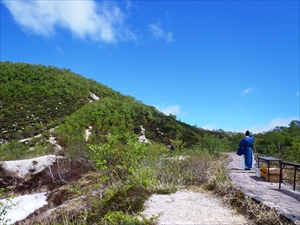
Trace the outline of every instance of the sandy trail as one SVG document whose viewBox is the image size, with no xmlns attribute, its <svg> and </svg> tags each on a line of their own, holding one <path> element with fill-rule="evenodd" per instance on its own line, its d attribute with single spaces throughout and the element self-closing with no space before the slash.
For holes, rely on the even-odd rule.
<svg viewBox="0 0 300 225">
<path fill-rule="evenodd" d="M 204 225 L 211 224 L 215 225 L 226 224 L 251 224 L 243 215 L 238 214 L 233 210 L 223 204 L 221 199 L 208 193 L 204 193 L 187 190 L 181 190 L 169 195 L 152 195 L 145 204 L 145 210 L 142 212 L 147 216 L 159 216 L 159 224 L 200 224 L 198 225 L 206 224 Z"/>
</svg>

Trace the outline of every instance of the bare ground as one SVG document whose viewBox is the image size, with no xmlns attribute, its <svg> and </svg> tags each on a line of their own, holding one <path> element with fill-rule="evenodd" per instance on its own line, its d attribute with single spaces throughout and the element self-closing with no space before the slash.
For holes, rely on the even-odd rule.
<svg viewBox="0 0 300 225">
<path fill-rule="evenodd" d="M 159 216 L 159 224 L 200 224 L 198 225 L 207 224 L 211 224 L 215 225 L 224 224 L 251 224 L 243 215 L 237 213 L 232 209 L 223 204 L 221 199 L 213 195 L 208 192 L 201 192 L 188 190 L 184 189 L 170 195 L 152 195 L 145 204 L 146 208 L 142 213 L 149 217 L 152 216 Z"/>
</svg>

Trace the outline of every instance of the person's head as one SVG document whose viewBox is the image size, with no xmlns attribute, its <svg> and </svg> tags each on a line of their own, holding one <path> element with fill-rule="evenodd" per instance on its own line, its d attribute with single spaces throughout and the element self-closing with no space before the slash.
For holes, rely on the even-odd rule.
<svg viewBox="0 0 300 225">
<path fill-rule="evenodd" d="M 249 134 L 251 133 L 247 130 L 245 134 L 247 136 L 251 135 Z"/>
</svg>

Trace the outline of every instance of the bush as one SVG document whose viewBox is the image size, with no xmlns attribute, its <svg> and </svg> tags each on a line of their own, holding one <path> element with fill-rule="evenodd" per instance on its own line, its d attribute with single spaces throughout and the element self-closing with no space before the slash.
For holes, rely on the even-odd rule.
<svg viewBox="0 0 300 225">
<path fill-rule="evenodd" d="M 143 205 L 146 200 L 151 196 L 151 192 L 144 187 L 138 186 L 132 185 L 134 186 L 122 186 L 110 189 L 107 193 L 104 198 L 100 200 L 96 200 L 93 205 L 92 210 L 89 214 L 87 218 L 88 223 L 94 224 L 98 221 L 108 221 L 108 218 L 112 218 L 112 215 L 117 217 L 113 220 L 118 219 L 120 223 L 120 220 L 125 218 L 124 213 L 128 215 L 125 219 L 132 219 L 132 216 L 137 215 L 137 213 L 143 210 Z M 114 224 L 120 224 L 119 222 Z M 112 213 L 115 212 L 116 214 Z M 120 217 L 118 216 L 123 215 Z"/>
<path fill-rule="evenodd" d="M 0 146 L 0 156 L 3 161 L 10 160 L 16 160 L 23 159 L 25 154 L 29 147 L 20 142 L 16 140 L 14 140 L 9 143 L 10 144 L 5 144 Z"/>
</svg>

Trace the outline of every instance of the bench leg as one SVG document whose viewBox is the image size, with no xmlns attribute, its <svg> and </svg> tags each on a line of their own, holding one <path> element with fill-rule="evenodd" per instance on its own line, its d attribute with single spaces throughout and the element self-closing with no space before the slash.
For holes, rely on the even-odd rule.
<svg viewBox="0 0 300 225">
<path fill-rule="evenodd" d="M 279 187 L 279 191 L 281 189 L 282 177 L 282 171 L 283 167 L 282 169 L 282 164 L 280 164 L 280 176 Z"/>
<path fill-rule="evenodd" d="M 295 192 L 296 180 L 296 170 L 297 168 L 295 166 L 294 175 L 294 183 L 293 186 L 294 184 L 293 189 Z"/>
</svg>

